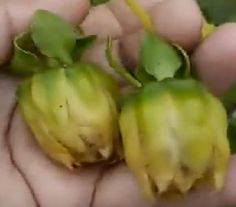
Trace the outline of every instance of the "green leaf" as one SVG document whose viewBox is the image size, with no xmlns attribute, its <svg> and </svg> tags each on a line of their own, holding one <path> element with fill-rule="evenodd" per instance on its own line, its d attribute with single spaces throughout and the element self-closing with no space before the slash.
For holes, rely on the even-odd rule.
<svg viewBox="0 0 236 207">
<path fill-rule="evenodd" d="M 40 61 L 36 54 L 37 50 L 34 46 L 34 44 L 31 38 L 30 33 L 23 33 L 16 37 L 14 41 L 14 54 L 12 59 L 10 63 L 10 68 L 12 73 L 16 75 L 23 76 L 28 76 L 33 74 L 37 72 L 42 69 L 43 66 Z"/>
<path fill-rule="evenodd" d="M 75 61 L 79 60 L 81 57 L 81 56 L 85 50 L 89 48 L 96 40 L 96 35 L 91 35 L 89 36 L 81 37 L 76 40 L 76 45 L 72 53 L 73 59 Z"/>
<path fill-rule="evenodd" d="M 152 32 L 146 32 L 146 34 L 144 40 L 141 45 L 140 59 L 140 63 L 145 70 L 148 74 L 153 76 L 159 81 L 160 81 L 167 78 L 173 78 L 178 69 L 180 68 L 182 64 L 181 59 L 174 47 L 164 41 L 158 37 Z"/>
<path fill-rule="evenodd" d="M 180 68 L 177 71 L 174 76 L 174 77 L 179 78 L 187 78 L 191 77 L 191 65 L 189 56 L 183 48 L 178 45 L 174 44 L 173 43 L 173 47 L 177 50 L 176 51 L 179 55 L 182 60 L 182 64 Z M 138 66 L 135 71 L 135 75 L 138 80 L 144 84 L 155 81 L 155 78 L 147 73 L 140 63 Z"/>
<path fill-rule="evenodd" d="M 106 3 L 110 1 L 111 0 L 90 0 L 90 4 L 93 6 L 98 6 L 98 5 Z"/>
<path fill-rule="evenodd" d="M 235 22 L 236 20 L 236 1 L 234 0 L 197 0 L 202 11 L 207 21 L 216 25 L 218 25 L 222 24 L 226 22 Z"/>
<path fill-rule="evenodd" d="M 75 32 L 73 27 L 62 19 L 56 15 L 48 11 L 44 10 L 38 10 L 33 15 L 31 28 L 32 38 L 34 42 L 39 49 L 41 53 L 51 58 L 55 58 L 59 61 L 64 64 L 69 64 L 73 63 L 71 55 L 76 43 L 77 35 Z"/>
</svg>

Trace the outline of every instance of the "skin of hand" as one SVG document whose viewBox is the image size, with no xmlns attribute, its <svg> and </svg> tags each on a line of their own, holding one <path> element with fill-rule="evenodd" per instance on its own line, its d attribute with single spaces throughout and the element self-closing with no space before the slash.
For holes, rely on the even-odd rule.
<svg viewBox="0 0 236 207">
<path fill-rule="evenodd" d="M 171 207 L 218 207 L 236 204 L 236 188 L 236 157 L 232 156 L 226 178 L 224 189 L 219 193 L 214 193 L 204 189 L 198 192 L 189 195 L 177 201 L 149 203 L 140 196 L 136 182 L 125 165 L 121 164 L 105 169 L 101 166 L 96 166 L 89 168 L 83 168 L 72 172 L 58 165 L 49 159 L 38 147 L 24 123 L 17 108 L 14 95 L 18 80 L 0 73 L 0 188 L 0 207 L 50 207 L 54 206 L 61 207 Z M 109 35 L 115 39 L 114 52 L 119 60 L 123 61 L 128 67 L 137 64 L 138 58 L 138 46 L 142 33 L 138 20 L 130 11 L 122 0 L 113 0 L 108 4 L 91 9 L 87 0 L 69 0 L 65 1 L 51 0 L 6 0 L 0 2 L 0 65 L 4 65 L 10 57 L 13 38 L 27 27 L 31 16 L 36 9 L 45 9 L 55 12 L 73 24 L 80 24 L 87 34 L 96 34 L 100 37 L 98 43 L 86 52 L 83 58 L 100 65 L 110 72 L 103 53 L 105 45 L 104 39 Z M 151 15 L 157 34 L 168 40 L 179 44 L 192 53 L 192 61 L 198 75 L 214 94 L 221 96 L 236 80 L 236 70 L 234 66 L 236 62 L 236 24 L 232 23 L 221 26 L 208 38 L 199 44 L 202 21 L 201 14 L 197 5 L 194 0 L 137 0 Z"/>
</svg>

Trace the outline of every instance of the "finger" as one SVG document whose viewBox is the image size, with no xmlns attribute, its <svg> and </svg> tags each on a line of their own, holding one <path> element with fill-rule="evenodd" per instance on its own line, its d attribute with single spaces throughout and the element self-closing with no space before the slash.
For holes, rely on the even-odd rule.
<svg viewBox="0 0 236 207">
<path fill-rule="evenodd" d="M 166 0 L 152 8 L 151 12 L 151 16 L 153 20 L 156 33 L 167 40 L 176 43 L 180 45 L 189 51 L 193 50 L 199 42 L 201 36 L 201 32 L 202 18 L 200 9 L 195 0 Z"/>
<path fill-rule="evenodd" d="M 236 196 L 235 198 L 236 192 L 236 188 L 235 190 L 236 182 L 236 155 L 233 155 L 230 162 L 228 171 L 226 177 L 225 185 L 223 190 L 220 196 L 220 198 L 226 207 L 227 206 L 234 206 L 236 203 Z"/>
<path fill-rule="evenodd" d="M 120 24 L 114 15 L 109 8 L 105 5 L 101 5 L 91 9 L 88 16 L 85 19 L 80 26 L 87 35 L 97 35 L 99 39 L 105 39 L 109 36 L 113 38 L 116 38 L 122 36 L 123 32 L 122 28 Z"/>
<path fill-rule="evenodd" d="M 37 9 L 45 9 L 53 12 L 59 15 L 63 18 L 70 22 L 75 23 L 80 23 L 84 18 L 88 12 L 89 6 L 89 1 L 87 0 L 67 0 L 66 3 L 62 1 L 52 0 L 36 0 L 38 1 L 30 0 L 23 0 L 19 1 L 11 1 L 7 3 L 7 7 L 12 27 L 12 31 L 13 35 L 17 34 L 20 32 L 24 31 L 28 25 L 33 14 Z"/>
<path fill-rule="evenodd" d="M 0 106 L 0 164 L 0 202 L 1 206 L 17 207 L 20 206 L 29 206 L 36 207 L 36 206 L 30 191 L 27 186 L 23 178 L 20 173 L 15 166 L 14 162 L 11 158 L 11 149 L 9 148 L 8 131 L 10 125 L 9 124 L 11 118 L 11 114 L 15 104 L 15 100 L 14 93 L 16 86 L 16 82 L 9 79 L 6 76 L 0 75 L 0 101 L 1 99 Z"/>
<path fill-rule="evenodd" d="M 172 41 L 181 45 L 187 49 L 192 49 L 198 42 L 200 38 L 200 33 L 202 21 L 202 18 L 200 10 L 195 0 L 140 0 L 136 2 L 139 4 L 150 14 L 153 21 L 156 32 L 168 40 Z M 82 28 L 89 34 L 96 34 L 102 38 L 110 36 L 117 38 L 134 32 L 141 27 L 139 20 L 128 7 L 125 2 L 125 0 L 114 0 L 106 5 L 104 5 L 94 8 L 82 24 Z"/>
<path fill-rule="evenodd" d="M 199 46 L 193 54 L 192 59 L 193 65 L 199 77 L 209 88 L 215 95 L 220 96 L 224 94 L 236 81 L 236 40 L 236 23 L 229 23 L 219 27 L 216 31 Z"/>
<path fill-rule="evenodd" d="M 10 143 L 12 148 L 13 156 L 18 166 L 28 181 L 30 187 L 34 193 L 35 199 L 40 206 L 47 207 L 57 206 L 58 207 L 80 207 L 89 206 L 92 196 L 96 180 L 99 175 L 100 168 L 84 168 L 77 171 L 70 171 L 63 167 L 58 165 L 51 160 L 44 154 L 35 142 L 25 125 L 19 112 L 16 110 L 12 123 L 12 127 L 10 133 Z"/>
<path fill-rule="evenodd" d="M 133 13 L 127 5 L 126 6 L 125 0 L 112 0 L 108 5 L 108 6 L 120 24 L 123 30 L 123 35 L 131 33 L 136 31 L 141 25 L 139 19 Z M 160 2 L 163 1 L 167 1 L 165 0 L 136 0 L 136 1 L 142 8 L 148 12 L 149 10 Z"/>
<path fill-rule="evenodd" d="M 109 36 L 116 38 L 120 37 L 125 34 L 135 31 L 140 25 L 138 18 L 136 17 L 128 7 L 125 2 L 125 0 L 111 0 L 108 4 L 99 6 L 92 9 L 90 13 L 80 27 L 84 30 L 86 34 L 96 34 L 99 38 L 103 39 Z M 157 4 L 161 0 L 136 0 L 145 10 L 149 10 L 153 5 Z"/>
</svg>

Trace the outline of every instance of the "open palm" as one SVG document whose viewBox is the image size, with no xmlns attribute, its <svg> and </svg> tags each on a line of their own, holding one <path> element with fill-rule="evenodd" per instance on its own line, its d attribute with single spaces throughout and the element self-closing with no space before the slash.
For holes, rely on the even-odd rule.
<svg viewBox="0 0 236 207">
<path fill-rule="evenodd" d="M 210 207 L 223 206 L 227 204 L 236 204 L 235 194 L 236 176 L 236 158 L 232 157 L 223 192 L 216 194 L 203 190 L 179 201 L 166 204 L 160 202 L 156 204 L 147 203 L 140 195 L 136 183 L 126 166 L 122 163 L 106 169 L 102 166 L 98 166 L 70 171 L 58 165 L 52 161 L 40 150 L 23 122 L 15 102 L 15 91 L 18 80 L 0 73 L 0 206 L 5 207 L 51 207 L 55 206 L 60 207 L 133 207 L 170 206 L 193 207 L 203 206 Z M 7 0 L 0 3 L 0 64 L 4 65 L 10 59 L 12 41 L 15 36 L 26 28 L 34 11 L 40 8 L 53 11 L 72 23 L 77 24 L 81 23 L 83 30 L 88 34 L 96 34 L 100 37 L 97 44 L 87 51 L 83 58 L 101 65 L 106 69 L 109 68 L 104 56 L 105 39 L 108 35 L 116 39 L 114 49 L 117 56 L 123 63 L 130 67 L 134 66 L 138 60 L 138 42 L 142 33 L 138 20 L 129 10 L 122 0 L 113 0 L 109 4 L 97 7 L 91 10 L 87 0 L 69 0 L 65 1 L 49 0 Z M 157 33 L 168 40 L 179 44 L 189 51 L 193 52 L 192 61 L 200 77 L 215 95 L 221 95 L 236 79 L 235 59 L 236 49 L 236 24 L 231 23 L 222 26 L 204 42 L 199 45 L 201 23 L 202 24 L 201 14 L 197 5 L 194 0 L 165 0 L 161 2 L 157 0 L 139 0 L 138 2 L 151 14 Z"/>
</svg>

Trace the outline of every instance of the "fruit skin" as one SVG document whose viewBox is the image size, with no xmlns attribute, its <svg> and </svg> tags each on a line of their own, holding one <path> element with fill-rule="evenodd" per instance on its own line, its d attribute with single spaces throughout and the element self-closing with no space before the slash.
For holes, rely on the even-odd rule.
<svg viewBox="0 0 236 207">
<path fill-rule="evenodd" d="M 227 128 L 227 119 L 225 109 L 218 100 L 213 96 L 199 83 L 193 80 L 165 80 L 167 81 L 151 83 L 145 86 L 128 99 L 122 108 L 120 118 L 120 126 L 124 150 L 124 155 L 128 166 L 138 181 L 144 195 L 147 198 L 154 199 L 158 196 L 171 194 L 171 192 L 183 193 L 187 193 L 190 189 L 204 185 L 209 185 L 216 190 L 220 190 L 222 188 L 224 177 L 230 154 L 229 144 L 227 138 L 226 132 Z"/>
<path fill-rule="evenodd" d="M 48 70 L 37 74 L 21 83 L 18 89 L 17 94 L 18 103 L 24 118 L 29 127 L 32 131 L 37 141 L 42 148 L 50 157 L 71 169 L 75 166 L 109 160 L 119 151 L 119 137 L 118 114 L 119 90 L 112 78 L 100 70 L 98 66 L 80 63 L 65 69 L 61 68 Z"/>
</svg>

